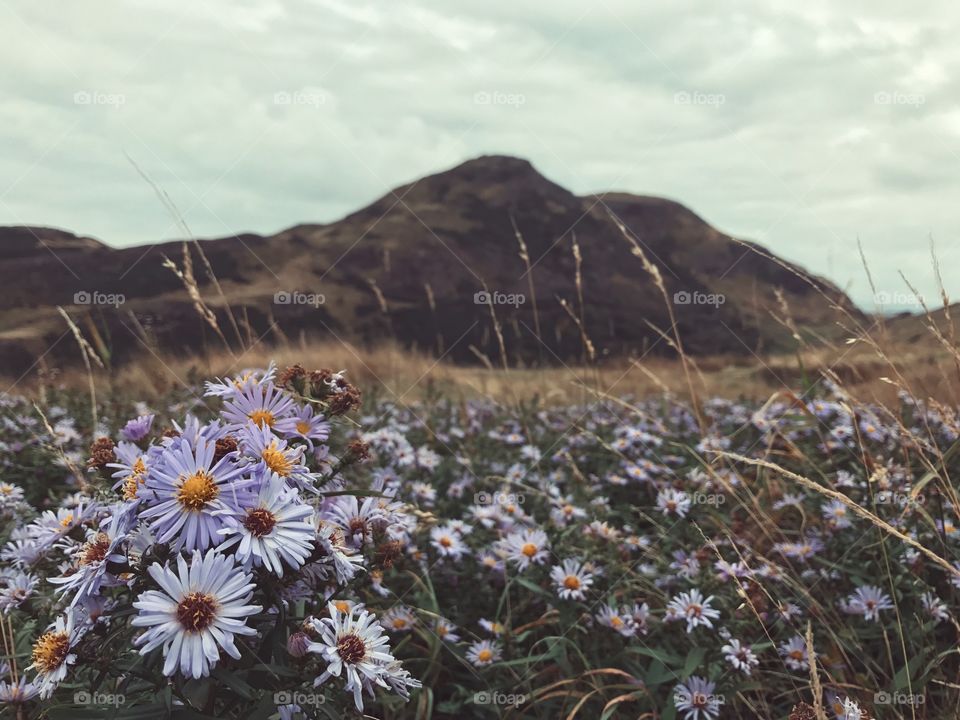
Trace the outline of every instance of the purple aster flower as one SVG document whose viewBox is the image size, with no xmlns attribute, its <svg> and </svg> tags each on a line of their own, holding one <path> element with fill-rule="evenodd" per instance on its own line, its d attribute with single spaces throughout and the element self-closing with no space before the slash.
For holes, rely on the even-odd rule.
<svg viewBox="0 0 960 720">
<path fill-rule="evenodd" d="M 234 556 L 246 567 L 263 565 L 279 576 L 283 576 L 284 564 L 294 568 L 300 568 L 313 550 L 315 531 L 312 507 L 302 502 L 297 492 L 288 488 L 283 478 L 273 474 L 266 478 L 257 494 L 248 493 L 241 497 L 236 514 L 226 519 L 227 526 L 218 531 L 227 538 L 220 547 L 221 550 L 238 545 Z"/>
<path fill-rule="evenodd" d="M 140 416 L 127 422 L 127 424 L 121 429 L 120 434 L 126 441 L 137 442 L 145 438 L 150 432 L 154 418 L 153 414 Z"/>
<path fill-rule="evenodd" d="M 279 419 L 274 426 L 276 431 L 283 434 L 287 439 L 299 438 L 304 440 L 313 448 L 313 441 L 323 443 L 329 438 L 331 426 L 322 414 L 316 413 L 311 405 L 305 404 L 296 410 L 293 416 Z"/>
<path fill-rule="evenodd" d="M 237 491 L 254 483 L 250 477 L 242 477 L 246 468 L 235 463 L 236 453 L 229 453 L 214 465 L 215 443 L 203 442 L 195 449 L 185 441 L 164 451 L 156 467 L 149 468 L 145 489 L 154 493 L 156 503 L 141 512 L 140 517 L 149 523 L 159 543 L 173 542 L 176 549 L 205 550 L 219 539 L 218 532 L 223 526 L 223 514 L 228 514 L 236 508 Z"/>
<path fill-rule="evenodd" d="M 278 421 L 291 416 L 294 408 L 293 400 L 287 393 L 279 389 L 271 382 L 264 383 L 248 383 L 225 404 L 222 415 L 228 421 L 230 429 L 237 430 L 251 423 L 260 427 L 266 426 L 272 428 Z"/>
</svg>

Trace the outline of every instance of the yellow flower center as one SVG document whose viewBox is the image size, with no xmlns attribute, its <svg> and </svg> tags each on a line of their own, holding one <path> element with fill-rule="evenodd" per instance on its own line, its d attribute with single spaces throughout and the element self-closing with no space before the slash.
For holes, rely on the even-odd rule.
<svg viewBox="0 0 960 720">
<path fill-rule="evenodd" d="M 60 525 L 65 528 L 71 525 L 74 519 L 74 515 L 72 513 L 68 513 L 62 520 L 61 518 Z"/>
<path fill-rule="evenodd" d="M 142 457 L 138 457 L 133 466 L 132 467 L 132 472 L 137 475 L 141 475 L 145 473 L 147 469 Z"/>
<path fill-rule="evenodd" d="M 301 420 L 296 423 L 296 429 L 299 434 L 304 436 L 308 434 L 310 430 L 310 423 Z"/>
<path fill-rule="evenodd" d="M 137 498 L 137 493 L 139 486 L 144 484 L 143 478 L 139 475 L 134 474 L 126 478 L 123 483 L 123 498 L 126 500 L 132 500 Z"/>
<path fill-rule="evenodd" d="M 493 655 L 492 651 L 488 649 L 484 648 L 478 652 L 477 656 L 479 661 L 484 662 L 488 662 L 492 659 Z"/>
<path fill-rule="evenodd" d="M 448 548 L 452 546 L 452 541 L 449 536 L 442 536 L 439 540 L 439 544 L 444 547 Z"/>
<path fill-rule="evenodd" d="M 210 474 L 203 470 L 199 470 L 185 479 L 178 491 L 177 498 L 181 505 L 187 510 L 197 512 L 201 510 L 219 495 L 219 489 Z"/>
<path fill-rule="evenodd" d="M 573 590 L 577 590 L 581 587 L 581 583 L 578 577 L 573 575 L 569 575 L 564 579 L 563 584 L 566 589 Z"/>
<path fill-rule="evenodd" d="M 69 651 L 69 637 L 65 631 L 58 632 L 47 632 L 40 637 L 35 644 L 32 653 L 33 664 L 43 673 L 51 673 L 61 666 L 65 661 Z"/>
<path fill-rule="evenodd" d="M 613 616 L 610 621 L 612 627 L 619 628 L 623 626 L 624 624 L 623 620 L 618 616 Z"/>
<path fill-rule="evenodd" d="M 284 453 L 277 448 L 276 442 L 272 442 L 269 447 L 265 448 L 262 452 L 261 457 L 269 468 L 274 472 L 283 477 L 287 476 L 292 472 L 293 463 Z"/>
<path fill-rule="evenodd" d="M 345 614 L 349 612 L 350 608 L 349 602 L 344 600 L 334 601 L 334 605 L 338 611 Z"/>
<path fill-rule="evenodd" d="M 251 421 L 261 428 L 265 425 L 272 428 L 274 424 L 274 418 L 273 413 L 265 409 L 258 409 L 251 412 L 248 416 Z"/>
<path fill-rule="evenodd" d="M 522 546 L 521 551 L 522 554 L 529 558 L 533 557 L 537 554 L 538 550 L 537 546 L 532 543 L 527 543 Z"/>
</svg>

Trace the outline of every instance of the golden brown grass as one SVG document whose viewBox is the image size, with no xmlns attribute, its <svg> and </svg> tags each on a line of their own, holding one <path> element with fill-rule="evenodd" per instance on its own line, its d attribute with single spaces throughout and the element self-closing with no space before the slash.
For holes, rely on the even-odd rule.
<svg viewBox="0 0 960 720">
<path fill-rule="evenodd" d="M 143 347 L 140 360 L 111 370 L 91 369 L 97 387 L 118 392 L 129 391 L 152 398 L 213 376 L 223 376 L 275 362 L 281 368 L 298 362 L 308 368 L 325 367 L 347 370 L 348 376 L 368 393 L 380 393 L 409 402 L 436 392 L 454 400 L 487 397 L 506 404 L 537 399 L 551 405 L 595 402 L 600 395 L 643 397 L 667 393 L 686 400 L 689 392 L 688 378 L 678 358 L 615 359 L 589 366 L 559 366 L 544 368 L 507 368 L 457 365 L 387 343 L 371 348 L 331 342 L 259 344 L 236 357 L 225 351 L 194 357 L 175 356 Z M 951 406 L 960 401 L 960 388 L 952 355 L 946 350 L 904 342 L 887 348 L 885 361 L 865 342 L 838 350 L 825 347 L 807 349 L 798 355 L 758 356 L 716 356 L 695 358 L 698 372 L 689 379 L 699 397 L 765 399 L 781 391 L 799 392 L 831 373 L 839 379 L 847 391 L 864 402 L 895 403 L 898 385 L 906 385 L 917 398 L 931 397 Z M 74 367 L 59 372 L 54 382 L 76 387 L 89 386 L 87 371 Z M 40 389 L 37 374 L 22 379 L 14 391 L 33 395 Z"/>
</svg>

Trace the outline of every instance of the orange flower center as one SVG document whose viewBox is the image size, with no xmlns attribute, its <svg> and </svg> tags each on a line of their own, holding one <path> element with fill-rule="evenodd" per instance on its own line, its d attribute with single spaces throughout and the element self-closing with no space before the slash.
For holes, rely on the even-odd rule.
<svg viewBox="0 0 960 720">
<path fill-rule="evenodd" d="M 197 512 L 201 510 L 219 495 L 219 489 L 210 474 L 203 470 L 199 470 L 185 479 L 178 491 L 177 498 L 181 505 L 187 510 Z"/>
<path fill-rule="evenodd" d="M 263 450 L 261 456 L 267 466 L 274 472 L 283 477 L 287 477 L 291 473 L 293 466 L 293 462 L 287 458 L 285 454 L 277 448 L 276 442 L 274 442 L 268 447 Z"/>
<path fill-rule="evenodd" d="M 69 651 L 69 638 L 67 632 L 61 631 L 59 632 L 47 632 L 40 637 L 35 644 L 32 653 L 33 664 L 43 673 L 51 673 L 61 666 L 65 661 Z"/>
<path fill-rule="evenodd" d="M 259 409 L 249 413 L 248 418 L 258 426 L 262 428 L 265 425 L 272 428 L 274 424 L 274 418 L 273 413 L 265 409 Z"/>
</svg>

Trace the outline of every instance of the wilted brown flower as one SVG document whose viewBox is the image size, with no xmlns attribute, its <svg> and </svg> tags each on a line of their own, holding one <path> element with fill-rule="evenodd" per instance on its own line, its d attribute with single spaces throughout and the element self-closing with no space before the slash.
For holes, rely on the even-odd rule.
<svg viewBox="0 0 960 720">
<path fill-rule="evenodd" d="M 100 437 L 91 444 L 90 451 L 90 457 L 87 462 L 87 467 L 103 470 L 108 464 L 116 462 L 116 456 L 114 450 L 115 444 L 110 438 L 104 437 Z"/>
<path fill-rule="evenodd" d="M 215 446 L 214 463 L 218 462 L 228 454 L 236 450 L 238 446 L 237 439 L 229 435 L 217 440 Z"/>
<path fill-rule="evenodd" d="M 391 568 L 394 564 L 403 555 L 403 543 L 398 540 L 393 540 L 382 543 L 378 546 L 376 551 L 375 560 L 376 564 L 381 567 L 387 569 Z"/>
<path fill-rule="evenodd" d="M 816 720 L 815 709 L 805 702 L 802 702 L 797 705 L 795 705 L 789 717 L 789 720 Z"/>
<path fill-rule="evenodd" d="M 328 413 L 332 416 L 337 416 L 345 414 L 359 407 L 361 403 L 361 392 L 354 386 L 347 384 L 346 388 L 337 393 L 329 398 L 328 403 Z"/>
<path fill-rule="evenodd" d="M 347 447 L 347 458 L 352 462 L 363 462 L 370 458 L 370 448 L 369 444 L 362 440 L 358 439 L 349 443 Z"/>
<path fill-rule="evenodd" d="M 279 386 L 298 389 L 298 391 L 302 389 L 303 380 L 307 377 L 307 372 L 303 366 L 299 364 L 295 364 L 286 368 L 276 379 Z"/>
</svg>

